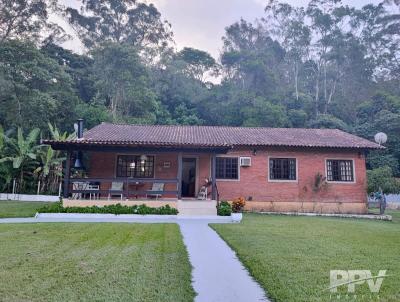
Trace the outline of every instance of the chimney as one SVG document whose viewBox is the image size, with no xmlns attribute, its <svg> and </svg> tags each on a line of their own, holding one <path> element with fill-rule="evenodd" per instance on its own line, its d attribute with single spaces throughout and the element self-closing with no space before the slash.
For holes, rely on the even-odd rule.
<svg viewBox="0 0 400 302">
<path fill-rule="evenodd" d="M 83 134 L 84 120 L 82 119 L 78 119 L 77 122 L 78 127 L 77 134 L 77 138 L 79 139 L 83 138 Z"/>
</svg>

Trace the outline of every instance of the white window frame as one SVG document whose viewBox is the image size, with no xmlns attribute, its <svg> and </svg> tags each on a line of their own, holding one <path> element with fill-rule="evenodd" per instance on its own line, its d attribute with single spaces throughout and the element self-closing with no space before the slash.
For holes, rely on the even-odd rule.
<svg viewBox="0 0 400 302">
<path fill-rule="evenodd" d="M 325 158 L 325 175 L 326 181 L 327 183 L 348 184 L 355 184 L 356 182 L 356 175 L 355 166 L 355 162 L 354 158 L 333 158 L 329 157 L 331 158 Z M 337 160 L 348 161 L 352 161 L 352 167 L 353 177 L 353 181 L 332 181 L 328 180 L 328 170 L 327 161 L 330 160 Z"/>
<path fill-rule="evenodd" d="M 298 170 L 299 168 L 298 163 L 298 159 L 297 157 L 289 156 L 285 156 L 275 155 L 273 156 L 268 156 L 267 171 L 267 176 L 268 182 L 285 183 L 298 183 L 299 175 Z M 277 179 L 271 179 L 270 176 L 270 159 L 295 159 L 296 165 L 296 178 L 295 180 Z"/>
</svg>

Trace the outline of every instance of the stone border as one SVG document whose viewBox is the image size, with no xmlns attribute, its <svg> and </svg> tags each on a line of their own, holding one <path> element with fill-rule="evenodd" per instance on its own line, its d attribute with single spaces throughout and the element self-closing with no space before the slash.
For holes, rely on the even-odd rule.
<svg viewBox="0 0 400 302">
<path fill-rule="evenodd" d="M 158 221 L 175 222 L 183 220 L 210 220 L 218 222 L 232 222 L 231 216 L 225 216 L 203 215 L 187 215 L 189 216 L 181 215 L 149 215 L 127 214 L 123 214 L 117 215 L 113 214 L 79 213 L 36 213 L 35 218 L 40 219 L 40 218 L 51 219 L 92 219 L 97 220 L 101 219 L 108 220 L 108 219 L 125 221 L 136 221 L 141 220 L 145 221 L 149 220 L 154 221 Z"/>
<path fill-rule="evenodd" d="M 31 202 L 57 202 L 61 201 L 59 196 L 49 195 L 40 195 L 30 194 L 32 195 L 26 194 L 20 194 L 4 193 L 0 193 L 0 200 L 9 201 L 17 201 L 26 202 L 24 201 Z"/>
<path fill-rule="evenodd" d="M 367 219 L 373 220 L 392 221 L 392 216 L 390 215 L 383 215 L 363 214 L 365 215 L 359 214 L 333 214 L 317 213 L 313 213 L 291 212 L 259 212 L 260 214 L 273 215 L 297 216 L 319 217 L 329 217 L 346 218 Z"/>
</svg>

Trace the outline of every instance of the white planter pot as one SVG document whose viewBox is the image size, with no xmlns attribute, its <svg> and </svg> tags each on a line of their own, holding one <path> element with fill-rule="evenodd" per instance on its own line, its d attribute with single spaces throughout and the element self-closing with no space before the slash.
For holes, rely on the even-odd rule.
<svg viewBox="0 0 400 302">
<path fill-rule="evenodd" d="M 233 222 L 237 222 L 237 223 L 241 222 L 243 215 L 242 213 L 232 213 L 231 216 Z"/>
</svg>

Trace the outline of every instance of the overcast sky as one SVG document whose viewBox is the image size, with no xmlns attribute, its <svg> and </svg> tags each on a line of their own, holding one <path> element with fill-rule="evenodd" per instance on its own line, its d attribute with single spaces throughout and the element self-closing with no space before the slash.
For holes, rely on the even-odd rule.
<svg viewBox="0 0 400 302">
<path fill-rule="evenodd" d="M 218 58 L 222 43 L 221 38 L 224 34 L 225 27 L 230 25 L 242 18 L 249 21 L 262 17 L 267 0 L 147 0 L 148 3 L 154 3 L 161 13 L 164 19 L 168 20 L 172 25 L 172 29 L 174 33 L 174 38 L 178 49 L 188 46 L 208 51 L 216 58 Z M 353 5 L 359 7 L 369 3 L 378 4 L 381 0 L 343 0 L 344 3 Z M 303 6 L 310 2 L 307 0 L 289 0 L 285 1 L 294 5 Z M 65 46 L 78 51 L 80 45 L 75 41 L 68 41 Z M 77 0 L 62 0 L 65 5 L 76 6 Z"/>
</svg>

